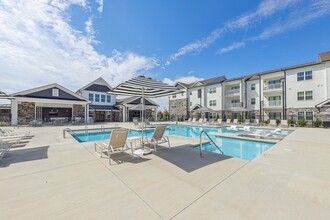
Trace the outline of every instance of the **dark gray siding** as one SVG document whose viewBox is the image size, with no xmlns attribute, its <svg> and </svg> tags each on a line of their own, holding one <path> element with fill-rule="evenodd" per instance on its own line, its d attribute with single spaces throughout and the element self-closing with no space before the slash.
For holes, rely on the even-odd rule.
<svg viewBox="0 0 330 220">
<path fill-rule="evenodd" d="M 50 88 L 51 89 L 48 89 L 40 91 L 37 92 L 24 95 L 18 95 L 18 97 L 24 97 L 39 98 L 52 99 L 69 100 L 81 101 L 85 101 L 85 100 L 77 98 L 78 97 L 73 96 L 70 94 L 60 89 L 59 90 L 59 96 L 55 97 L 52 94 L 52 90 L 54 88 Z M 55 86 L 54 89 L 59 89 L 56 87 Z"/>
<path fill-rule="evenodd" d="M 101 92 L 108 92 L 112 90 L 108 87 L 109 86 L 94 84 L 92 84 L 92 85 L 88 87 L 85 89 L 84 90 L 92 91 Z"/>
</svg>

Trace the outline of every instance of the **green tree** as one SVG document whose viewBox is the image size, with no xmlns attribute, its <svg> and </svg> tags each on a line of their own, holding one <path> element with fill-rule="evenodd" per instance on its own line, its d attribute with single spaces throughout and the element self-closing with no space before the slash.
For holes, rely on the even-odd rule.
<svg viewBox="0 0 330 220">
<path fill-rule="evenodd" d="M 241 114 L 238 114 L 238 122 L 241 123 L 242 122 L 242 118 Z"/>
<path fill-rule="evenodd" d="M 158 111 L 157 113 L 157 117 L 159 121 L 163 120 L 163 112 L 162 111 Z"/>
<path fill-rule="evenodd" d="M 163 120 L 168 121 L 169 119 L 169 113 L 166 108 L 163 113 Z"/>
<path fill-rule="evenodd" d="M 247 122 L 251 122 L 251 117 L 249 112 L 247 112 L 247 114 L 246 118 Z"/>
<path fill-rule="evenodd" d="M 234 120 L 234 115 L 232 113 L 230 117 L 230 122 L 232 123 Z"/>
</svg>

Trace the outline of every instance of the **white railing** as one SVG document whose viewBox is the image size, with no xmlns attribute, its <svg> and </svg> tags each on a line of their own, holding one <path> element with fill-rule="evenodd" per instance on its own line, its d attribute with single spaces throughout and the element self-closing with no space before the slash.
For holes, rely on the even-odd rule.
<svg viewBox="0 0 330 220">
<path fill-rule="evenodd" d="M 264 90 L 270 90 L 281 89 L 282 88 L 282 84 L 281 83 L 277 83 L 275 84 L 269 84 L 264 87 Z"/>
<path fill-rule="evenodd" d="M 265 107 L 278 107 L 282 106 L 282 101 L 280 100 L 275 100 L 271 101 L 265 102 Z"/>
<path fill-rule="evenodd" d="M 238 94 L 240 93 L 240 89 L 231 89 L 229 90 L 225 90 L 225 94 L 226 96 Z"/>
<path fill-rule="evenodd" d="M 226 109 L 237 108 L 237 107 L 241 107 L 241 103 L 226 103 L 225 105 Z"/>
</svg>

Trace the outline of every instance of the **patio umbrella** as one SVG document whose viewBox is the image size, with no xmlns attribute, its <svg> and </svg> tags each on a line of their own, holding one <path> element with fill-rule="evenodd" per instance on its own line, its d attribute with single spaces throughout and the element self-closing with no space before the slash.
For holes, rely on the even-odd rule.
<svg viewBox="0 0 330 220">
<path fill-rule="evenodd" d="M 173 94 L 177 94 L 182 92 L 178 88 L 169 85 L 160 81 L 155 80 L 149 77 L 142 76 L 138 76 L 118 85 L 118 86 L 114 88 L 108 93 L 117 95 L 130 96 L 141 97 L 141 108 L 142 114 L 141 121 L 143 125 L 144 119 L 143 113 L 145 108 L 144 102 L 144 98 L 154 98 L 172 95 Z M 143 143 L 144 130 L 144 126 L 142 126 L 142 141 Z M 148 152 L 143 149 L 143 155 L 151 152 Z"/>
<path fill-rule="evenodd" d="M 214 110 L 207 107 L 202 106 L 192 111 L 202 113 L 204 113 L 204 119 L 205 117 L 205 113 L 213 113 L 217 111 L 214 111 Z"/>
</svg>

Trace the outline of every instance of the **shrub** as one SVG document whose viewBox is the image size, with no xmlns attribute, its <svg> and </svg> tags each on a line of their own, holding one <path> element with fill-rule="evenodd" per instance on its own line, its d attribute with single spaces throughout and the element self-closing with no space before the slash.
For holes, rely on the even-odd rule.
<svg viewBox="0 0 330 220">
<path fill-rule="evenodd" d="M 288 118 L 288 124 L 290 125 L 291 124 L 295 124 L 295 121 L 294 120 L 290 118 L 289 120 Z"/>
<path fill-rule="evenodd" d="M 268 124 L 270 123 L 270 120 L 264 120 L 263 123 L 267 125 Z"/>
<path fill-rule="evenodd" d="M 316 121 L 314 121 L 314 126 L 316 127 L 320 127 L 322 124 L 322 120 L 320 119 L 316 119 Z"/>
<path fill-rule="evenodd" d="M 238 114 L 238 122 L 241 123 L 242 119 L 241 114 Z"/>
<path fill-rule="evenodd" d="M 234 119 L 234 115 L 232 114 L 230 118 L 230 122 L 232 123 Z"/>
<path fill-rule="evenodd" d="M 246 117 L 246 121 L 249 122 L 251 122 L 251 117 L 249 112 L 248 112 Z"/>
<path fill-rule="evenodd" d="M 280 119 L 276 119 L 276 121 L 277 127 L 281 122 L 281 120 Z"/>
<path fill-rule="evenodd" d="M 307 125 L 307 121 L 303 118 L 301 118 L 302 119 L 299 119 L 297 124 L 299 125 L 297 126 L 305 127 Z"/>
<path fill-rule="evenodd" d="M 219 118 L 219 114 L 217 112 L 216 115 L 215 120 L 217 121 Z"/>
<path fill-rule="evenodd" d="M 224 113 L 222 116 L 222 121 L 225 122 L 226 120 L 226 115 Z"/>
</svg>

